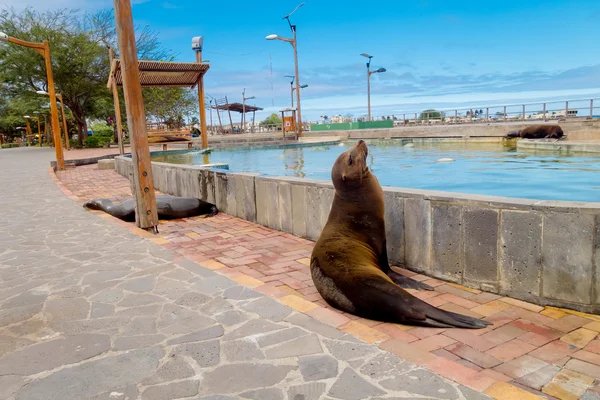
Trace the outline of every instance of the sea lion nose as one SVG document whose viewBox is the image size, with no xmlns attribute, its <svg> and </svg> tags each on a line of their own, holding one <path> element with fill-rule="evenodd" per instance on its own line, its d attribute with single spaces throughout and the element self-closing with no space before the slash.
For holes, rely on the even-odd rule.
<svg viewBox="0 0 600 400">
<path fill-rule="evenodd" d="M 365 140 L 360 139 L 357 144 L 360 145 L 366 142 L 363 141 Z"/>
</svg>

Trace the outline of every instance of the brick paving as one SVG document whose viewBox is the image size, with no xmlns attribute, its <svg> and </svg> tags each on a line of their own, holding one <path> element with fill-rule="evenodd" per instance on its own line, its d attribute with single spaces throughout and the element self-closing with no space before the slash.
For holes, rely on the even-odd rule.
<svg viewBox="0 0 600 400">
<path fill-rule="evenodd" d="M 486 319 L 495 325 L 480 330 L 440 329 L 406 326 L 363 319 L 331 308 L 324 302 L 313 286 L 308 265 L 314 242 L 220 213 L 214 218 L 197 217 L 172 221 L 161 221 L 158 235 L 152 235 L 95 210 L 101 217 L 109 219 L 152 241 L 235 281 L 267 295 L 292 308 L 407 360 L 437 373 L 442 376 L 498 399 L 600 399 L 600 316 L 552 307 L 544 307 L 434 279 L 398 268 L 399 272 L 436 287 L 434 292 L 409 292 L 437 307 Z M 70 198 L 80 203 L 94 197 L 105 197 L 117 200 L 130 195 L 129 182 L 112 170 L 102 171 L 92 165 L 58 172 L 56 182 Z"/>
</svg>

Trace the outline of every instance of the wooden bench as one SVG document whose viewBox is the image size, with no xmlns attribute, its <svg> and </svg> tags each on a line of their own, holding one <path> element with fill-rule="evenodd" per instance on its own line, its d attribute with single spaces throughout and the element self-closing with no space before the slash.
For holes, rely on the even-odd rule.
<svg viewBox="0 0 600 400">
<path fill-rule="evenodd" d="M 168 143 L 188 143 L 188 149 L 191 149 L 193 144 L 192 141 L 192 134 L 187 131 L 177 131 L 155 130 L 148 130 L 147 132 L 149 140 L 149 143 L 154 144 L 162 143 L 163 152 L 167 150 Z"/>
</svg>

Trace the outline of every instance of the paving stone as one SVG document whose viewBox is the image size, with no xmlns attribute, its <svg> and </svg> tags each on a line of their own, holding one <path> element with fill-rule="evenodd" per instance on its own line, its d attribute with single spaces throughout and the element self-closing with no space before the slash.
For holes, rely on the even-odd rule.
<svg viewBox="0 0 600 400">
<path fill-rule="evenodd" d="M 270 348 L 264 351 L 267 358 L 285 358 L 313 354 L 322 352 L 322 348 L 317 335 L 312 334 L 312 335 L 301 337 L 293 340 Z"/>
<path fill-rule="evenodd" d="M 39 304 L 43 304 L 46 300 L 48 296 L 48 292 L 40 291 L 33 290 L 31 291 L 26 291 L 3 302 L 0 309 L 6 309 L 16 307 L 29 306 Z"/>
<path fill-rule="evenodd" d="M 142 394 L 142 400 L 168 400 L 193 396 L 199 393 L 199 380 L 187 380 L 159 386 L 148 387 Z"/>
<path fill-rule="evenodd" d="M 151 305 L 135 307 L 130 307 L 122 309 L 114 313 L 114 317 L 137 317 L 144 316 L 149 317 L 147 316 L 157 317 L 160 313 L 162 309 L 162 304 L 151 304 Z"/>
<path fill-rule="evenodd" d="M 350 368 L 346 368 L 327 393 L 332 397 L 340 399 L 357 400 L 368 398 L 374 396 L 379 396 L 385 394 L 383 390 L 371 384 Z"/>
<path fill-rule="evenodd" d="M 421 369 L 417 369 L 395 378 L 384 380 L 380 382 L 381 386 L 387 389 L 399 391 L 406 391 L 415 395 L 427 396 L 439 399 L 455 400 L 458 396 L 457 390 L 447 382 L 431 372 Z"/>
<path fill-rule="evenodd" d="M 222 325 L 228 326 L 237 325 L 250 319 L 248 314 L 241 311 L 233 310 L 231 311 L 226 311 L 222 313 L 216 314 L 215 317 Z"/>
<path fill-rule="evenodd" d="M 565 364 L 564 368 L 572 370 L 600 380 L 600 366 L 595 365 L 587 362 L 575 359 L 571 359 Z"/>
<path fill-rule="evenodd" d="M 153 317 L 134 317 L 130 319 L 130 320 L 121 331 L 122 334 L 128 336 L 153 334 L 157 333 L 156 328 L 156 319 Z"/>
<path fill-rule="evenodd" d="M 218 340 L 215 340 L 207 342 L 191 343 L 184 344 L 179 346 L 175 354 L 187 355 L 194 359 L 200 367 L 204 368 L 218 365 L 220 361 L 220 344 Z"/>
<path fill-rule="evenodd" d="M 557 366 L 553 365 L 548 365 L 536 371 L 521 377 L 516 380 L 519 383 L 532 388 L 536 390 L 541 390 L 543 386 L 544 386 L 553 379 L 555 375 L 559 372 L 561 368 Z"/>
<path fill-rule="evenodd" d="M 283 394 L 281 389 L 277 388 L 269 388 L 265 389 L 260 389 L 247 392 L 243 393 L 240 395 L 242 398 L 246 398 L 256 400 L 283 400 Z"/>
<path fill-rule="evenodd" d="M 308 332 L 296 327 L 293 327 L 272 333 L 264 335 L 259 335 L 257 339 L 258 345 L 262 348 L 289 341 L 310 334 Z"/>
<path fill-rule="evenodd" d="M 321 383 L 314 382 L 290 387 L 288 391 L 288 400 L 319 400 L 321 396 L 326 390 L 326 383 Z"/>
<path fill-rule="evenodd" d="M 151 294 L 125 294 L 124 298 L 116 305 L 119 307 L 132 307 L 148 305 L 148 304 L 161 303 L 165 301 L 162 297 Z"/>
<path fill-rule="evenodd" d="M 256 344 L 246 339 L 240 339 L 242 340 L 228 341 L 223 344 L 223 351 L 227 359 L 232 362 L 239 361 L 260 360 L 266 358 L 263 354 L 259 349 Z"/>
<path fill-rule="evenodd" d="M 0 326 L 5 326 L 30 319 L 42 310 L 42 304 L 33 304 L 29 305 L 9 308 L 4 310 L 0 310 Z"/>
<path fill-rule="evenodd" d="M 344 342 L 324 339 L 323 342 L 326 347 L 329 351 L 336 359 L 345 361 L 358 358 L 362 358 L 373 355 L 377 352 L 377 348 L 371 345 L 360 343 Z"/>
<path fill-rule="evenodd" d="M 206 295 L 200 293 L 194 292 L 189 292 L 184 294 L 173 303 L 185 307 L 196 309 L 200 306 L 208 302 L 213 299 Z"/>
<path fill-rule="evenodd" d="M 121 289 L 115 288 L 111 288 L 113 289 L 108 289 L 101 292 L 91 298 L 91 300 L 95 302 L 108 303 L 115 303 L 123 298 L 123 293 Z"/>
<path fill-rule="evenodd" d="M 113 315 L 114 314 L 115 306 L 111 304 L 96 303 L 92 303 L 91 308 L 90 318 L 99 318 Z"/>
<path fill-rule="evenodd" d="M 225 299 L 240 300 L 245 300 L 259 297 L 263 296 L 261 294 L 251 289 L 244 286 L 236 286 L 227 289 L 223 292 L 223 296 Z"/>
<path fill-rule="evenodd" d="M 129 274 L 131 272 L 128 270 L 120 271 L 102 271 L 86 275 L 82 281 L 82 285 L 88 285 L 94 283 L 98 283 L 112 280 L 121 278 Z"/>
<path fill-rule="evenodd" d="M 281 304 L 274 300 L 267 297 L 263 297 L 242 307 L 246 310 L 255 313 L 262 317 L 270 320 L 276 322 L 280 322 L 289 315 L 293 310 Z"/>
<path fill-rule="evenodd" d="M 545 386 L 542 390 L 545 393 L 558 398 L 568 400 L 577 399 L 584 394 L 594 381 L 594 379 L 583 374 L 565 369 L 559 372 L 550 383 Z"/>
<path fill-rule="evenodd" d="M 4 399 L 8 399 L 28 382 L 26 378 L 16 375 L 2 375 L 0 378 L 0 398 Z"/>
<path fill-rule="evenodd" d="M 416 368 L 414 364 L 403 360 L 392 354 L 386 352 L 377 355 L 374 357 L 368 360 L 360 370 L 361 373 L 374 379 L 379 379 L 397 376 Z"/>
<path fill-rule="evenodd" d="M 164 351 L 155 347 L 133 351 L 112 357 L 103 358 L 63 369 L 46 377 L 33 381 L 16 393 L 15 400 L 78 399 L 102 393 L 115 388 L 121 387 L 141 381 L 155 372 L 159 361 L 164 355 Z"/>
<path fill-rule="evenodd" d="M 114 389 L 85 399 L 86 400 L 132 400 L 138 398 L 138 391 L 136 385 L 132 384 L 124 387 Z"/>
<path fill-rule="evenodd" d="M 195 376 L 195 371 L 183 357 L 173 354 L 166 363 L 161 366 L 154 375 L 142 381 L 142 384 L 146 386 L 159 384 L 172 381 L 188 378 Z"/>
<path fill-rule="evenodd" d="M 202 341 L 219 338 L 223 335 L 224 331 L 223 327 L 220 325 L 217 325 L 192 333 L 185 335 L 172 339 L 167 342 L 168 345 Z"/>
<path fill-rule="evenodd" d="M 222 394 L 234 393 L 272 386 L 282 381 L 295 367 L 287 365 L 258 364 L 254 363 L 240 363 L 220 366 L 213 370 L 205 373 L 201 389 L 201 395 L 217 393 Z"/>
<path fill-rule="evenodd" d="M 159 343 L 163 341 L 165 337 L 165 335 L 155 334 L 153 335 L 148 335 L 132 336 L 120 337 L 116 339 L 112 348 L 113 350 L 118 351 L 128 350 L 141 348 L 151 346 Z"/>
<path fill-rule="evenodd" d="M 495 370 L 513 378 L 520 378 L 527 375 L 535 372 L 539 370 L 548 366 L 548 363 L 538 359 L 529 355 L 526 355 L 503 364 L 495 368 Z"/>
<path fill-rule="evenodd" d="M 263 320 L 251 320 L 246 323 L 233 331 L 227 334 L 222 338 L 225 340 L 231 340 L 238 339 L 244 337 L 263 333 L 278 330 L 286 327 L 285 326 L 278 324 L 273 323 L 269 321 Z"/>
<path fill-rule="evenodd" d="M 35 374 L 42 371 L 51 370 L 59 366 L 69 364 L 73 364 L 105 352 L 110 349 L 110 340 L 107 335 L 89 334 L 81 334 L 46 342 L 36 344 L 8 354 L 0 359 L 0 375 L 11 374 L 27 376 Z"/>
<path fill-rule="evenodd" d="M 459 356 L 464 359 L 469 361 L 483 368 L 492 368 L 502 363 L 501 361 L 487 354 L 483 353 L 468 346 L 462 343 L 457 343 L 444 348 L 448 351 Z"/>
<path fill-rule="evenodd" d="M 235 282 L 224 276 L 220 275 L 214 275 L 216 276 L 209 277 L 195 284 L 190 288 L 196 291 L 209 295 L 222 292 L 224 290 L 236 286 Z"/>
<path fill-rule="evenodd" d="M 208 315 L 213 315 L 216 313 L 225 311 L 231 309 L 233 309 L 233 305 L 229 301 L 224 299 L 221 297 L 216 297 L 200 308 L 201 312 Z"/>
<path fill-rule="evenodd" d="M 318 321 L 304 314 L 298 313 L 296 312 L 285 318 L 285 322 L 286 321 L 304 328 L 310 331 L 314 332 L 332 339 L 336 339 L 344 336 L 344 333 L 328 325 Z"/>
<path fill-rule="evenodd" d="M 305 356 L 299 358 L 298 363 L 301 373 L 305 381 L 314 381 L 332 378 L 337 376 L 338 372 L 338 361 L 329 355 L 321 354 L 323 355 Z"/>
</svg>

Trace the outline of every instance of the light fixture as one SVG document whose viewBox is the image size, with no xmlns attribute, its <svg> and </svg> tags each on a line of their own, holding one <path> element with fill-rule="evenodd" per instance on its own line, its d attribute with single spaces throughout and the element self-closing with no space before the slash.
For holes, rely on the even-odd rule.
<svg viewBox="0 0 600 400">
<path fill-rule="evenodd" d="M 374 72 L 381 73 L 386 72 L 386 69 L 384 68 L 380 68 Z"/>
<path fill-rule="evenodd" d="M 38 94 L 43 95 L 49 95 L 49 93 L 45 91 L 39 90 L 35 92 Z"/>
<path fill-rule="evenodd" d="M 280 37 L 276 34 L 272 34 L 267 36 L 266 35 L 266 40 L 275 40 L 279 38 Z"/>
<path fill-rule="evenodd" d="M 8 42 L 8 38 L 9 38 L 7 34 L 3 32 L 0 32 L 0 41 Z"/>
<path fill-rule="evenodd" d="M 24 118 L 27 119 L 32 118 L 28 115 L 25 115 Z"/>
</svg>

